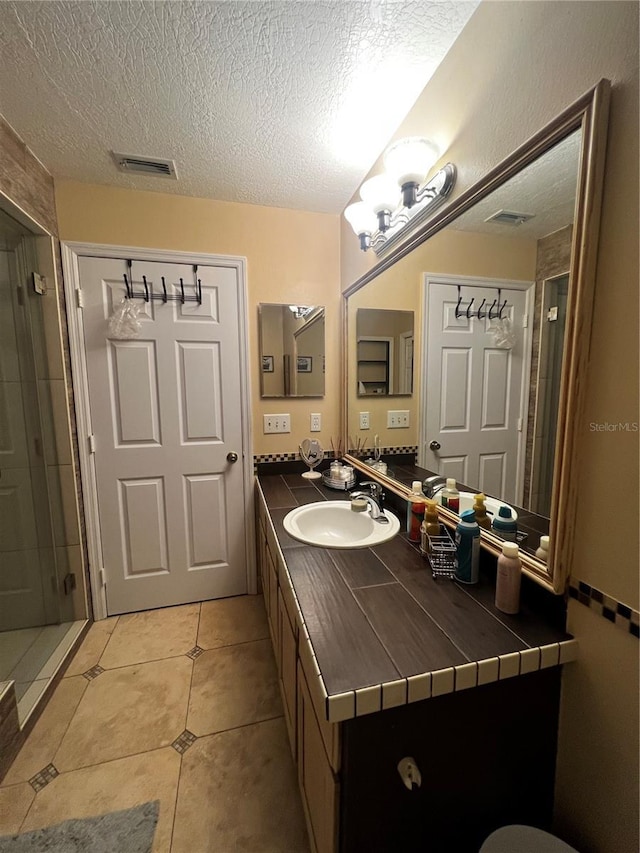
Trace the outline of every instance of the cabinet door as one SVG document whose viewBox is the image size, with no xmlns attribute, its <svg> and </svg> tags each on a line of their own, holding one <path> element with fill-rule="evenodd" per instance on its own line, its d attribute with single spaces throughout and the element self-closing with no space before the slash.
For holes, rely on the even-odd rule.
<svg viewBox="0 0 640 853">
<path fill-rule="evenodd" d="M 288 615 L 280 589 L 278 591 L 278 612 L 280 643 L 279 658 L 280 684 L 287 727 L 294 761 L 296 760 L 296 721 L 297 715 L 296 711 L 297 695 L 297 652 L 295 632 Z"/>
<path fill-rule="evenodd" d="M 339 787 L 327 759 L 321 735 L 302 668 L 298 665 L 298 777 L 309 828 L 309 833 L 316 853 L 335 853 L 337 849 L 338 799 Z"/>
<path fill-rule="evenodd" d="M 277 651 L 279 647 L 278 604 L 278 583 L 276 565 L 268 545 L 266 551 L 267 575 L 268 596 L 267 597 L 267 612 L 272 641 L 277 663 L 279 657 Z"/>
<path fill-rule="evenodd" d="M 265 606 L 268 615 L 269 612 L 269 593 L 268 574 L 267 551 L 267 542 L 265 528 L 260 521 L 257 530 L 257 563 Z"/>
</svg>

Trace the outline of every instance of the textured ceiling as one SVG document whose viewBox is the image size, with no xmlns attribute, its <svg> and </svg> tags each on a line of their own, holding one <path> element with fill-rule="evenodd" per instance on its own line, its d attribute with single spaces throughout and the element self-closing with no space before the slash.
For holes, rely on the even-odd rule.
<svg viewBox="0 0 640 853">
<path fill-rule="evenodd" d="M 489 195 L 452 223 L 451 227 L 460 230 L 488 233 L 504 236 L 538 240 L 574 222 L 577 185 L 582 137 L 581 131 L 576 131 L 556 145 Z M 533 218 L 517 226 L 485 221 L 499 210 L 507 210 L 519 213 L 532 214 Z"/>
<path fill-rule="evenodd" d="M 340 213 L 478 4 L 478 0 L 445 2 L 393 0 L 281 0 L 277 2 L 134 2 L 53 2 L 6 2 L 0 2 L 0 111 L 55 177 L 258 204 Z M 129 176 L 117 172 L 109 151 L 175 159 L 180 180 Z"/>
</svg>

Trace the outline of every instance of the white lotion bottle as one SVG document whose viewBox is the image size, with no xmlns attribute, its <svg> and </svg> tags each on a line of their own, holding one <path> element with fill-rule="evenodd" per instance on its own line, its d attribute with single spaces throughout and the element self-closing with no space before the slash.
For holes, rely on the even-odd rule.
<svg viewBox="0 0 640 853">
<path fill-rule="evenodd" d="M 549 551 L 549 536 L 544 535 L 540 537 L 540 543 L 535 555 L 536 557 L 545 563 L 548 563 Z"/>
<path fill-rule="evenodd" d="M 513 542 L 504 542 L 502 546 L 502 553 L 499 557 L 497 563 L 495 606 L 499 610 L 507 614 L 518 614 L 520 605 L 521 565 L 518 545 Z"/>
</svg>

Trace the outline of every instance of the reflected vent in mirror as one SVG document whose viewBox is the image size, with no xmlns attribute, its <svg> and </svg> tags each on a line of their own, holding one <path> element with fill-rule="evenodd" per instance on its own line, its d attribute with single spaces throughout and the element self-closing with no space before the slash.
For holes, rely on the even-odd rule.
<svg viewBox="0 0 640 853">
<path fill-rule="evenodd" d="M 177 179 L 177 174 L 174 160 L 163 158 L 146 157 L 135 155 L 129 155 L 116 152 L 112 152 L 112 155 L 119 171 L 135 174 L 142 174 L 150 176 L 156 176 Z"/>
<path fill-rule="evenodd" d="M 529 214 L 506 210 L 498 210 L 498 211 L 483 221 L 488 222 L 497 222 L 503 224 L 518 226 L 523 224 L 529 220 L 534 218 L 535 214 Z"/>
</svg>

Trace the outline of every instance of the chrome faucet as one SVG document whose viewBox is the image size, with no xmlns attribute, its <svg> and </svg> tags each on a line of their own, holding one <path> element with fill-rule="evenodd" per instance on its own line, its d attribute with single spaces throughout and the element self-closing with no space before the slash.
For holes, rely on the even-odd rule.
<svg viewBox="0 0 640 853">
<path fill-rule="evenodd" d="M 434 475 L 423 480 L 422 489 L 424 495 L 432 499 L 446 486 L 446 479 L 438 475 Z"/>
<path fill-rule="evenodd" d="M 363 481 L 359 486 L 358 490 L 350 493 L 351 500 L 359 499 L 363 499 L 367 502 L 372 520 L 385 524 L 389 522 L 389 520 L 384 513 L 383 504 L 385 495 L 380 484 L 372 481 Z M 362 491 L 363 487 L 368 487 L 368 491 Z"/>
</svg>

